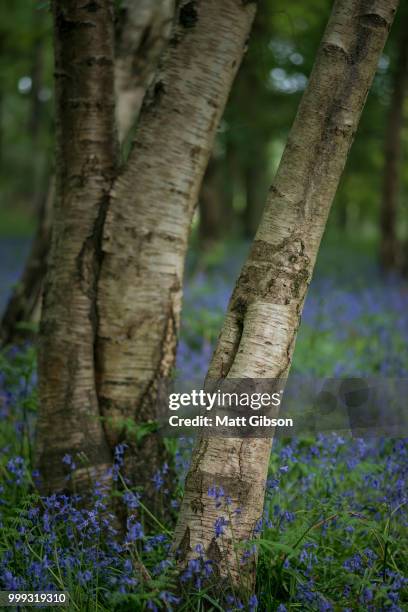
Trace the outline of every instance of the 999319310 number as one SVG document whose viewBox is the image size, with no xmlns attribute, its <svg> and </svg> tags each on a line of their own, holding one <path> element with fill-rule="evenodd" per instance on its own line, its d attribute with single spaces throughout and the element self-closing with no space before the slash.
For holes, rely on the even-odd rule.
<svg viewBox="0 0 408 612">
<path fill-rule="evenodd" d="M 0 591 L 0 606 L 45 606 L 49 605 L 56 606 L 63 606 L 68 604 L 69 597 L 67 592 L 63 591 L 32 592 L 20 591 Z"/>
</svg>

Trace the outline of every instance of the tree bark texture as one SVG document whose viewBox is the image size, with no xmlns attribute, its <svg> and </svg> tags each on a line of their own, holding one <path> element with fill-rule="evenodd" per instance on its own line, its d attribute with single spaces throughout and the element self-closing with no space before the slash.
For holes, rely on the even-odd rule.
<svg viewBox="0 0 408 612">
<path fill-rule="evenodd" d="M 66 453 L 85 458 L 83 464 L 78 460 L 75 475 L 77 491 L 88 486 L 91 466 L 93 478 L 101 479 L 111 466 L 111 453 L 105 438 L 100 417 L 95 385 L 94 346 L 98 317 L 95 302 L 99 269 L 101 230 L 115 170 L 116 142 L 114 123 L 114 16 L 112 0 L 98 0 L 94 2 L 79 2 L 71 0 L 62 0 L 53 3 L 55 41 L 56 123 L 57 148 L 56 155 L 56 201 L 51 250 L 44 299 L 40 333 L 39 362 L 39 383 L 40 405 L 37 435 L 37 459 L 45 490 L 63 489 L 66 485 L 66 472 L 62 459 Z"/>
<path fill-rule="evenodd" d="M 123 440 L 132 446 L 125 472 L 133 483 L 148 482 L 164 444 L 155 436 L 148 436 L 137 447 L 126 427 L 126 421 L 141 423 L 156 419 L 156 393 L 159 380 L 170 375 L 174 366 L 182 296 L 183 269 L 190 227 L 201 183 L 218 125 L 235 75 L 243 55 L 255 11 L 255 5 L 235 0 L 199 0 L 180 2 L 176 17 L 176 25 L 155 79 L 146 97 L 127 167 L 115 182 L 105 223 L 102 246 L 103 258 L 98 287 L 98 311 L 97 376 L 100 404 L 109 441 L 112 446 Z"/>
<path fill-rule="evenodd" d="M 250 253 L 238 279 L 208 373 L 208 379 L 232 378 L 281 379 L 288 375 L 303 304 L 329 211 L 358 123 L 360 115 L 397 7 L 397 0 L 336 0 L 310 79 L 299 108 L 278 170 L 268 196 L 265 210 Z M 241 552 L 235 550 L 234 543 L 244 543 L 253 537 L 255 525 L 262 515 L 266 479 L 272 439 L 245 439 L 211 438 L 200 440 L 193 453 L 192 464 L 186 479 L 185 492 L 174 540 L 174 550 L 178 552 L 182 565 L 197 555 L 195 546 L 202 545 L 216 572 L 223 578 L 242 584 L 245 567 L 240 567 Z M 213 499 L 208 498 L 208 489 L 214 485 L 222 487 L 231 500 L 228 510 L 216 508 Z M 217 538 L 214 529 L 215 521 L 221 516 L 227 521 L 224 534 Z M 230 514 L 239 508 L 241 512 L 237 520 L 230 520 Z M 248 584 L 253 577 L 252 566 L 248 566 Z"/>
<path fill-rule="evenodd" d="M 404 105 L 407 90 L 408 78 L 408 31 L 404 23 L 400 36 L 397 60 L 393 83 L 393 88 L 386 132 L 384 158 L 385 156 L 383 188 L 381 207 L 381 264 L 385 270 L 394 269 L 400 266 L 400 247 L 397 234 L 397 217 L 400 186 L 401 158 L 402 151 L 401 142 L 403 125 Z"/>
</svg>

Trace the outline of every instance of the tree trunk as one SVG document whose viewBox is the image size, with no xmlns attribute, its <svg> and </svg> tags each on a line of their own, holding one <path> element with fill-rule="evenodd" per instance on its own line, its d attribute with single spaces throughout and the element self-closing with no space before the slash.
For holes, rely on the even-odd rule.
<svg viewBox="0 0 408 612">
<path fill-rule="evenodd" d="M 106 441 L 100 417 L 95 385 L 94 346 L 98 316 L 95 299 L 99 268 L 101 229 L 115 171 L 116 139 L 114 124 L 114 21 L 112 0 L 100 0 L 86 4 L 62 0 L 53 4 L 55 43 L 56 130 L 57 140 L 56 171 L 56 201 L 50 257 L 45 289 L 40 334 L 39 361 L 39 413 L 37 433 L 37 459 L 45 491 L 67 488 L 66 468 L 62 460 L 67 453 L 76 455 L 75 488 L 80 491 L 88 488 L 90 476 L 97 479 L 105 478 L 111 464 L 111 453 Z"/>
<path fill-rule="evenodd" d="M 126 475 L 133 484 L 149 483 L 163 456 L 164 442 L 156 435 L 146 435 L 138 445 L 132 435 L 133 422 L 138 425 L 157 419 L 156 395 L 159 382 L 170 375 L 174 366 L 182 296 L 183 271 L 191 222 L 204 172 L 212 147 L 217 127 L 224 109 L 231 85 L 242 57 L 255 12 L 255 3 L 243 3 L 239 0 L 198 0 L 181 2 L 178 9 L 176 26 L 155 80 L 146 98 L 127 167 L 115 183 L 105 225 L 102 247 L 103 259 L 98 288 L 98 306 L 99 320 L 97 354 L 98 393 L 107 434 L 111 447 L 124 439 L 132 449 L 127 454 Z M 147 497 L 154 497 L 153 483 L 143 488 Z"/>
<path fill-rule="evenodd" d="M 408 30 L 403 23 L 399 42 L 397 63 L 394 77 L 392 97 L 385 137 L 385 150 L 384 155 L 385 159 L 381 213 L 381 245 L 380 250 L 382 267 L 387 270 L 399 267 L 400 261 L 400 247 L 397 234 L 397 216 L 400 185 L 401 157 L 401 138 L 403 126 L 404 102 L 406 94 L 408 79 Z"/>
<path fill-rule="evenodd" d="M 132 127 L 136 123 L 143 97 L 156 68 L 159 56 L 169 38 L 170 26 L 174 11 L 174 0 L 145 0 L 141 3 L 128 2 L 123 6 L 116 35 L 115 86 L 117 99 L 116 110 L 116 122 L 121 144 L 126 140 Z M 10 344 L 32 337 L 35 324 L 40 319 L 42 296 L 42 289 L 47 266 L 47 260 L 51 239 L 51 231 L 53 206 L 44 201 L 29 257 L 19 283 L 11 296 L 1 320 L 0 331 L 0 344 Z M 50 185 L 49 194 L 55 190 Z"/>
<path fill-rule="evenodd" d="M 268 197 L 265 210 L 248 259 L 242 270 L 230 302 L 226 319 L 208 373 L 208 380 L 224 377 L 235 379 L 285 378 L 288 374 L 303 304 L 327 218 L 368 91 L 397 6 L 397 0 L 337 0 L 316 58 L 315 65 L 289 137 L 284 154 Z M 197 555 L 195 546 L 202 545 L 208 558 L 212 560 L 215 574 L 240 586 L 253 583 L 253 564 L 245 578 L 245 566 L 240 566 L 241 552 L 235 550 L 235 543 L 242 543 L 253 538 L 255 525 L 262 514 L 266 479 L 272 439 L 209 438 L 200 440 L 195 449 L 185 487 L 185 494 L 174 539 L 174 550 L 179 552 L 182 566 Z M 214 500 L 208 498 L 208 488 L 214 486 L 222 487 L 231 500 L 228 509 L 215 507 Z M 222 516 L 227 522 L 223 536 L 217 538 L 214 530 L 215 520 Z M 230 514 L 239 508 L 241 512 L 237 520 L 230 522 Z"/>
</svg>

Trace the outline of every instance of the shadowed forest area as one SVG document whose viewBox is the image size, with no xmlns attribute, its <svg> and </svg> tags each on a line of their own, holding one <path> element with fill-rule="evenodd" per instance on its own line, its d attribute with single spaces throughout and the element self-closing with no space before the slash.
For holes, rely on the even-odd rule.
<svg viewBox="0 0 408 612">
<path fill-rule="evenodd" d="M 252 3 L 235 0 L 114 0 L 14 1 L 1 6 L 0 35 L 0 584 L 2 591 L 67 593 L 67 609 L 82 611 L 175 610 L 322 611 L 408 611 L 407 538 L 408 428 L 402 421 L 392 436 L 315 428 L 315 433 L 253 437 L 161 436 L 158 391 L 163 380 L 193 381 L 203 387 L 213 380 L 404 380 L 408 370 L 408 6 L 395 0 L 266 0 Z M 29 598 L 7 600 L 17 610 L 29 609 Z M 41 600 L 57 610 L 58 599 Z"/>
</svg>

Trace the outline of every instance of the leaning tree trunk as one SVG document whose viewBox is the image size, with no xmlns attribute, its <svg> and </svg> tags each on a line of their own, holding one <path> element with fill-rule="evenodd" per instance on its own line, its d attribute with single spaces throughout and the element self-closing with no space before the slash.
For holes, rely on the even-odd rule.
<svg viewBox="0 0 408 612">
<path fill-rule="evenodd" d="M 64 489 L 67 485 L 63 455 L 76 453 L 75 487 L 80 490 L 88 487 L 90 475 L 98 479 L 105 478 L 111 464 L 111 452 L 106 441 L 100 417 L 95 385 L 94 348 L 98 316 L 95 306 L 95 296 L 100 266 L 99 262 L 101 229 L 115 171 L 116 143 L 114 120 L 114 20 L 112 0 L 101 0 L 87 4 L 62 0 L 53 3 L 55 46 L 56 131 L 57 152 L 56 159 L 56 199 L 51 250 L 45 289 L 40 334 L 39 361 L 39 389 L 40 405 L 37 433 L 37 458 L 44 490 Z"/>
<path fill-rule="evenodd" d="M 160 53 L 162 52 L 169 37 L 174 10 L 174 0 L 146 0 L 136 3 L 129 0 L 122 5 L 116 37 L 115 62 L 116 121 L 120 144 L 124 143 L 137 119 L 145 92 L 154 75 Z M 13 291 L 2 317 L 0 325 L 0 341 L 1 345 L 12 344 L 33 337 L 36 324 L 40 319 L 43 288 L 51 239 L 51 234 L 53 203 L 50 199 L 55 181 L 51 179 L 48 195 L 41 208 L 38 225 L 27 262 L 19 283 Z"/>
<path fill-rule="evenodd" d="M 397 0 L 337 0 L 317 55 L 315 65 L 288 140 L 285 151 L 267 200 L 266 207 L 251 252 L 238 280 L 230 302 L 226 319 L 209 370 L 208 379 L 227 377 L 233 379 L 285 378 L 288 374 L 303 304 L 331 204 L 358 124 L 359 118 L 396 10 Z M 174 539 L 174 550 L 179 552 L 182 566 L 197 554 L 196 545 L 202 545 L 206 555 L 212 562 L 216 575 L 240 585 L 244 581 L 250 586 L 254 577 L 253 566 L 249 567 L 247 577 L 239 561 L 243 554 L 234 550 L 236 542 L 242 544 L 253 537 L 255 524 L 262 515 L 266 479 L 272 439 L 209 438 L 200 440 L 195 449 L 185 487 L 185 494 Z M 223 488 L 230 501 L 228 509 L 216 507 L 213 499 L 208 498 L 208 489 L 215 485 Z M 224 535 L 217 537 L 214 530 L 215 521 L 221 517 L 227 522 Z M 230 522 L 230 515 L 239 507 L 241 511 L 237 520 Z"/>
<path fill-rule="evenodd" d="M 98 392 L 107 435 L 111 446 L 125 440 L 131 448 L 126 455 L 125 472 L 132 484 L 143 484 L 146 498 L 156 500 L 152 478 L 165 453 L 164 441 L 156 434 L 145 435 L 137 444 L 133 427 L 157 419 L 156 394 L 160 380 L 170 375 L 174 366 L 182 296 L 183 271 L 190 227 L 202 179 L 219 122 L 235 75 L 241 60 L 255 12 L 255 4 L 232 0 L 198 0 L 180 2 L 177 14 L 177 24 L 153 84 L 146 98 L 127 167 L 115 183 L 104 229 L 102 248 L 103 259 L 98 288 L 98 315 L 97 372 Z"/>
<path fill-rule="evenodd" d="M 397 233 L 397 220 L 398 202 L 400 187 L 401 159 L 401 141 L 403 125 L 404 103 L 408 80 L 408 30 L 403 22 L 399 44 L 396 68 L 394 78 L 393 89 L 385 140 L 385 159 L 381 213 L 381 244 L 380 248 L 381 264 L 385 271 L 399 267 L 400 251 Z"/>
</svg>

